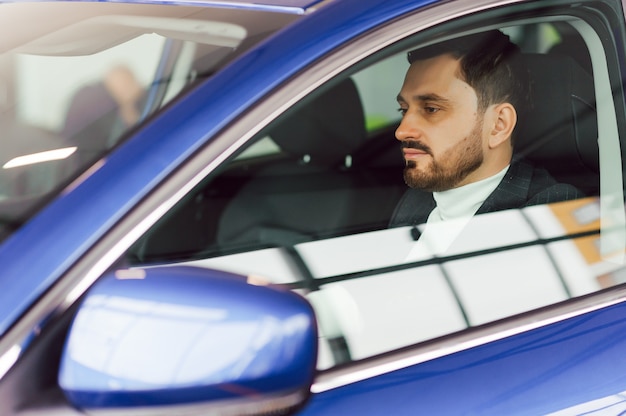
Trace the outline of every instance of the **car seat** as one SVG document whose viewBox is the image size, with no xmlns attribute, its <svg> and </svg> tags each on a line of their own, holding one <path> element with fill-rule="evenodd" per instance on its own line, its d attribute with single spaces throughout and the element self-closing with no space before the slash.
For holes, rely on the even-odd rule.
<svg viewBox="0 0 626 416">
<path fill-rule="evenodd" d="M 523 157 L 546 168 L 558 181 L 572 184 L 588 195 L 597 195 L 599 186 L 599 163 L 598 134 L 593 77 L 579 64 L 569 56 L 553 54 L 525 54 L 523 60 L 530 78 L 529 104 L 518 116 L 518 124 L 514 141 L 516 157 Z"/>
<path fill-rule="evenodd" d="M 226 246 L 289 245 L 302 241 L 334 235 L 351 224 L 351 214 L 356 208 L 353 198 L 355 176 L 351 174 L 352 154 L 366 139 L 364 115 L 358 91 L 351 79 L 346 79 L 312 99 L 294 108 L 266 132 L 280 148 L 286 157 L 282 160 L 272 162 L 255 174 L 225 208 L 217 233 L 219 243 Z"/>
</svg>

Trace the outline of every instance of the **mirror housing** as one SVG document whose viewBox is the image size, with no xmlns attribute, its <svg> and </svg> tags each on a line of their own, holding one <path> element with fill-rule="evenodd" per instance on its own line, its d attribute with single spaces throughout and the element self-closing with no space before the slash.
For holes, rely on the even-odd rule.
<svg viewBox="0 0 626 416">
<path fill-rule="evenodd" d="M 277 412 L 299 406 L 306 401 L 314 375 L 317 356 L 317 326 L 312 308 L 304 298 L 290 291 L 249 284 L 243 276 L 201 268 L 176 266 L 121 270 L 105 275 L 89 290 L 81 304 L 70 328 L 60 364 L 59 384 L 68 399 L 74 406 L 87 412 L 128 415 L 165 410 L 167 414 L 248 414 Z"/>
</svg>

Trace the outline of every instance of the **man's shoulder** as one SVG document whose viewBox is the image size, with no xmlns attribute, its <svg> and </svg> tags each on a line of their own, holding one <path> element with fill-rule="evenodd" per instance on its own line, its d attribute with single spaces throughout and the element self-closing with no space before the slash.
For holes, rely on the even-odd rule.
<svg viewBox="0 0 626 416">
<path fill-rule="evenodd" d="M 545 204 L 575 199 L 586 197 L 584 193 L 574 186 L 570 184 L 557 181 L 545 168 L 534 165 L 527 161 L 521 160 L 511 166 L 518 170 L 519 177 L 526 178 L 528 185 L 528 191 L 525 206 Z"/>
<path fill-rule="evenodd" d="M 483 213 L 508 209 L 519 208 L 534 205 L 545 204 L 585 197 L 584 194 L 572 185 L 558 182 L 546 169 L 537 166 L 523 159 L 512 162 L 505 176 L 496 189 L 487 199 L 481 207 L 478 213 Z"/>
<path fill-rule="evenodd" d="M 545 168 L 533 167 L 533 177 L 529 191 L 529 197 L 526 206 L 535 205 L 546 204 L 582 198 L 586 196 L 583 192 L 571 184 L 560 182 L 553 178 Z"/>
</svg>

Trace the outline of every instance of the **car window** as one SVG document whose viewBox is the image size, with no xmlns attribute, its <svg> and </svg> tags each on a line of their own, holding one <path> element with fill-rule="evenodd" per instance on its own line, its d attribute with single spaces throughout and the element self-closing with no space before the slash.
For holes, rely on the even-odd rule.
<svg viewBox="0 0 626 416">
<path fill-rule="evenodd" d="M 624 281 L 624 215 L 621 144 L 624 117 L 615 46 L 590 14 L 554 6 L 549 13 L 508 8 L 484 18 L 456 21 L 401 41 L 366 59 L 322 86 L 270 123 L 235 157 L 197 187 L 136 244 L 126 258 L 133 265 L 182 263 L 245 274 L 256 282 L 286 286 L 305 295 L 316 309 L 320 328 L 320 358 L 317 366 L 321 369 L 386 352 L 596 292 Z M 434 205 L 409 188 L 403 178 L 406 162 L 401 151 L 403 125 L 411 115 L 410 95 L 399 99 L 411 53 L 422 53 L 432 44 L 496 29 L 507 36 L 521 50 L 513 65 L 529 88 L 517 108 L 513 158 L 491 186 L 482 184 L 460 199 L 459 206 L 487 187 L 499 200 L 482 199 L 474 214 L 451 220 L 430 221 Z M 418 109 L 436 114 L 442 109 L 430 103 Z"/>
<path fill-rule="evenodd" d="M 62 2 L 43 4 L 22 3 L 2 4 L 1 25 L 12 36 L 5 36 L 0 43 L 0 121 L 2 128 L 0 139 L 0 216 L 3 222 L 0 238 L 17 228 L 48 200 L 120 142 L 123 137 L 193 84 L 209 77 L 235 56 L 293 19 L 291 15 L 258 11 L 216 9 L 181 6 L 88 3 L 72 4 Z M 37 29 L 18 27 L 15 22 L 30 21 Z M 262 20 L 252 18 L 267 14 Z"/>
</svg>

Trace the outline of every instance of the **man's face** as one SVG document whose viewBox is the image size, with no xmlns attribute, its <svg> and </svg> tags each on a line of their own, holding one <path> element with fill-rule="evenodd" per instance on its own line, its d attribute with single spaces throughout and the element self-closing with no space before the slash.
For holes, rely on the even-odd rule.
<svg viewBox="0 0 626 416">
<path fill-rule="evenodd" d="M 408 71 L 398 99 L 403 118 L 396 132 L 396 138 L 401 141 L 405 162 L 404 178 L 409 187 L 431 191 L 442 191 L 458 187 L 482 179 L 480 168 L 484 159 L 483 118 L 479 113 L 477 96 L 473 88 L 458 77 L 459 62 L 450 55 L 442 55 L 434 58 L 414 62 Z"/>
</svg>

